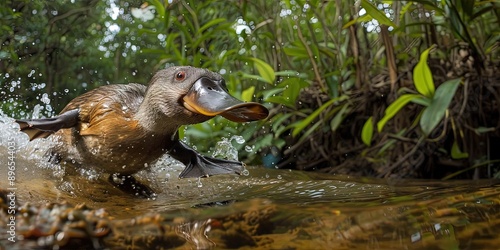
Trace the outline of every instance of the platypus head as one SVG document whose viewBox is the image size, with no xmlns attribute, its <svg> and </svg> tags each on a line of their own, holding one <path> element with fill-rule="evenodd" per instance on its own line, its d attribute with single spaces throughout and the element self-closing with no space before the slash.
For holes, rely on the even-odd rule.
<svg viewBox="0 0 500 250">
<path fill-rule="evenodd" d="M 232 121 L 239 122 L 246 122 L 264 119 L 268 116 L 269 111 L 263 105 L 253 102 L 244 102 L 237 99 L 229 94 L 224 80 L 220 74 L 204 69 L 186 66 L 180 67 L 171 67 L 157 72 L 153 77 L 146 92 L 144 100 L 135 116 L 143 126 L 155 131 L 173 128 L 177 128 L 182 125 L 193 124 L 203 122 L 217 115 L 220 115 Z"/>
</svg>

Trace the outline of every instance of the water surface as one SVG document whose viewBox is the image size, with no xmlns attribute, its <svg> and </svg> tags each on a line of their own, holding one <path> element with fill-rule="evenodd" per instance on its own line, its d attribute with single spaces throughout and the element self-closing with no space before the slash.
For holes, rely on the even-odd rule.
<svg viewBox="0 0 500 250">
<path fill-rule="evenodd" d="M 338 249 L 497 249 L 500 242 L 497 238 L 500 231 L 500 187 L 495 180 L 468 181 L 379 180 L 256 167 L 248 167 L 248 175 L 235 176 L 229 175 L 198 179 L 177 179 L 183 167 L 166 157 L 150 169 L 136 176 L 157 191 L 157 196 L 151 199 L 138 198 L 124 193 L 111 186 L 104 175 L 92 170 L 77 170 L 77 175 L 69 175 L 67 169 L 46 163 L 43 150 L 53 142 L 43 139 L 28 143 L 27 136 L 19 133 L 12 119 L 3 117 L 0 121 L 0 166 L 8 166 L 9 142 L 16 145 L 16 170 L 15 191 L 18 204 L 16 243 L 10 243 L 5 225 L 5 212 L 1 217 L 0 248 L 12 249 L 37 248 L 54 248 L 139 249 Z M 0 169 L 0 188 L 9 188 L 7 167 Z"/>
</svg>

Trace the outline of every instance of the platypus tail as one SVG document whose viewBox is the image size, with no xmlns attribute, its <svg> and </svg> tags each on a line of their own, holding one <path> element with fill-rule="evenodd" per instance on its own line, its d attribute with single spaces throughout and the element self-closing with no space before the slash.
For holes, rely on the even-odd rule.
<svg viewBox="0 0 500 250">
<path fill-rule="evenodd" d="M 37 119 L 15 120 L 20 126 L 20 130 L 28 135 L 31 141 L 38 138 L 45 138 L 63 128 L 70 128 L 76 126 L 78 120 L 79 112 L 78 108 L 73 110 L 70 110 L 52 118 Z"/>
</svg>

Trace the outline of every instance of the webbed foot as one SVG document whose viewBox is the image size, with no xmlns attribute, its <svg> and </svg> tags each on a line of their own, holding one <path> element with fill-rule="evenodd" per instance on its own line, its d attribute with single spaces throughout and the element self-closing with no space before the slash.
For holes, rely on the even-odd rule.
<svg viewBox="0 0 500 250">
<path fill-rule="evenodd" d="M 47 137 L 60 129 L 65 128 L 70 128 L 76 126 L 78 120 L 79 112 L 78 108 L 73 110 L 70 110 L 64 113 L 59 115 L 52 118 L 34 119 L 27 119 L 25 120 L 21 119 L 15 120 L 20 126 L 20 130 L 28 135 L 31 141 L 37 138 L 43 138 Z"/>
<path fill-rule="evenodd" d="M 206 177 L 214 175 L 227 174 L 240 174 L 244 169 L 243 163 L 236 161 L 226 160 L 220 159 L 204 156 L 194 150 L 190 148 L 184 143 L 178 140 L 173 147 L 169 152 L 169 155 L 183 163 L 186 167 L 179 176 L 179 178 L 200 177 Z"/>
<path fill-rule="evenodd" d="M 137 197 L 146 198 L 152 198 L 156 196 L 156 193 L 148 186 L 137 181 L 134 177 L 130 175 L 113 174 L 108 177 L 109 182 L 119 189 L 126 193 L 130 194 Z"/>
</svg>

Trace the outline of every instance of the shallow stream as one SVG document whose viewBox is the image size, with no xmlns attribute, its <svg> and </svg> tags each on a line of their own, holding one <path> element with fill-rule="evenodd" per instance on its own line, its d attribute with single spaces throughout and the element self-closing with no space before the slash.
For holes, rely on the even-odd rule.
<svg viewBox="0 0 500 250">
<path fill-rule="evenodd" d="M 149 184 L 158 194 L 150 200 L 125 194 L 108 183 L 103 175 L 91 170 L 82 170 L 76 175 L 68 175 L 58 166 L 45 163 L 44 150 L 51 142 L 45 139 L 28 142 L 27 136 L 19 132 L 10 118 L 2 117 L 0 123 L 0 187 L 3 191 L 3 210 L 0 214 L 0 249 L 24 249 L 28 248 L 55 249 L 243 249 L 497 249 L 500 245 L 500 184 L 495 180 L 472 181 L 381 180 L 262 168 L 257 166 L 248 167 L 248 175 L 235 176 L 229 175 L 198 179 L 177 179 L 183 167 L 165 157 L 151 169 L 138 174 L 138 178 Z M 9 218 L 7 214 L 12 191 L 16 195 L 15 239 L 9 231 Z M 8 169 L 11 144 L 15 146 L 15 181 L 10 184 Z"/>
</svg>

